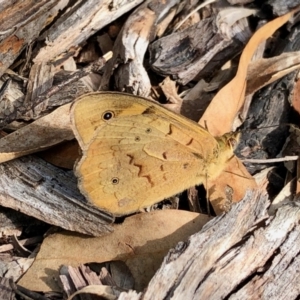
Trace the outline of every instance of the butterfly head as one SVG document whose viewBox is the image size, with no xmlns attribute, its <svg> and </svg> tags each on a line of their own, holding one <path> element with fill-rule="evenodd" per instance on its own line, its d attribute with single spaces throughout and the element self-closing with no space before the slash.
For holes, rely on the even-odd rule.
<svg viewBox="0 0 300 300">
<path fill-rule="evenodd" d="M 240 137 L 241 133 L 238 131 L 236 132 L 231 132 L 227 133 L 222 136 L 217 139 L 219 139 L 219 143 L 223 149 L 229 149 L 233 152 L 236 148 L 238 144 Z"/>
<path fill-rule="evenodd" d="M 224 141 L 225 145 L 225 147 L 229 148 L 233 151 L 235 150 L 239 142 L 241 136 L 241 132 L 239 131 L 235 131 L 237 132 L 233 132 L 225 133 L 222 137 Z"/>
<path fill-rule="evenodd" d="M 236 148 L 238 144 L 240 136 L 240 132 L 229 132 L 220 137 L 216 138 L 218 142 L 219 146 L 218 157 L 219 155 L 219 161 L 224 163 L 231 159 L 234 155 L 234 151 Z"/>
</svg>

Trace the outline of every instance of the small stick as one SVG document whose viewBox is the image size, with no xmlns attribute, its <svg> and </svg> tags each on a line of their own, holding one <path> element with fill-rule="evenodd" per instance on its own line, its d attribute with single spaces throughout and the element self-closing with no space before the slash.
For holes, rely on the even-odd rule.
<svg viewBox="0 0 300 300">
<path fill-rule="evenodd" d="M 298 159 L 300 157 L 298 156 L 287 156 L 285 157 L 280 158 L 266 159 L 245 159 L 241 160 L 242 162 L 253 163 L 272 163 L 288 161 L 293 161 Z"/>
<path fill-rule="evenodd" d="M 35 292 L 30 291 L 18 285 L 16 285 L 12 279 L 11 277 L 9 280 L 9 284 L 11 288 L 14 292 L 25 300 L 34 300 L 32 299 L 39 300 L 49 300 L 49 298 L 43 296 Z"/>
</svg>

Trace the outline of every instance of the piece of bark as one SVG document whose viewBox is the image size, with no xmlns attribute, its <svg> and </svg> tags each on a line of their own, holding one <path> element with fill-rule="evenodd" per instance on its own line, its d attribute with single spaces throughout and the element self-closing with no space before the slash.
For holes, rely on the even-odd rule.
<svg viewBox="0 0 300 300">
<path fill-rule="evenodd" d="M 267 240 L 269 248 L 264 249 L 267 256 L 269 250 L 272 254 L 266 257 L 271 259 L 271 265 L 265 264 L 263 273 L 257 272 L 250 282 L 249 282 L 230 297 L 229 299 L 252 299 L 256 298 L 261 299 L 296 299 L 300 293 L 300 288 L 299 284 L 300 278 L 299 274 L 300 262 L 299 252 L 300 228 L 296 223 L 299 222 L 299 201 L 298 204 L 285 206 L 282 210 L 278 212 L 275 219 L 269 227 L 265 235 L 260 235 L 255 241 L 257 245 Z M 287 231 L 287 227 L 291 225 L 294 221 L 293 227 L 290 231 Z M 272 241 L 276 245 L 277 249 L 272 248 Z M 278 241 L 281 241 L 280 247 L 278 247 Z M 262 249 L 261 245 L 258 250 Z"/>
<path fill-rule="evenodd" d="M 256 93 L 250 106 L 247 117 L 242 127 L 240 140 L 237 148 L 235 152 L 240 159 L 266 159 L 276 157 L 282 148 L 288 135 L 288 128 L 285 124 L 289 123 L 291 108 L 287 99 L 289 90 L 289 87 L 285 84 L 293 82 L 287 79 L 292 77 L 290 75 L 281 80 L 263 89 Z M 255 173 L 265 168 L 270 166 L 270 164 L 254 164 L 245 162 L 245 165 L 251 174 Z"/>
<path fill-rule="evenodd" d="M 285 125 L 291 121 L 291 113 L 292 109 L 290 104 L 292 101 L 293 91 L 297 82 L 297 77 L 300 71 L 294 71 L 281 79 L 269 85 L 255 93 L 246 118 L 241 131 L 242 133 L 236 152 L 240 159 L 266 159 L 275 157 L 280 153 L 288 135 L 289 127 Z M 285 39 L 274 45 L 276 50 L 275 55 L 284 52 L 300 51 L 299 37 L 300 25 L 297 25 Z M 270 164 L 257 164 L 245 163 L 250 173 L 254 173 L 270 166 Z"/>
<path fill-rule="evenodd" d="M 96 273 L 90 270 L 89 267 L 83 266 L 85 265 L 80 265 L 79 267 L 63 266 L 60 271 L 61 275 L 59 276 L 64 291 L 67 295 L 68 297 L 77 291 L 80 290 L 88 285 L 102 285 L 102 284 Z M 91 295 L 84 295 L 84 299 L 87 300 L 96 300 L 96 298 Z"/>
<path fill-rule="evenodd" d="M 16 1 L 8 1 L 9 4 L 3 5 L 4 0 L 1 2 L 0 11 L 0 17 L 1 21 L 0 28 L 0 77 L 5 72 L 8 67 L 12 64 L 26 46 L 34 41 L 39 35 L 42 29 L 47 25 L 47 21 L 56 15 L 59 9 L 63 9 L 59 0 L 45 0 L 34 2 L 30 0 L 18 0 Z"/>
<path fill-rule="evenodd" d="M 183 100 L 182 99 L 178 94 L 178 89 L 176 85 L 176 82 L 171 80 L 169 77 L 166 77 L 159 85 L 167 101 L 167 103 L 163 105 L 168 109 L 179 114 L 180 114 L 181 109 Z"/>
<path fill-rule="evenodd" d="M 28 225 L 29 223 L 34 224 L 34 223 L 38 223 L 40 222 L 34 219 L 21 213 L 11 209 L 3 207 L 0 207 L 0 222 L 1 226 L 0 231 L 0 238 L 9 236 L 14 235 L 18 236 L 21 235 L 23 227 Z M 1 249 L 0 252 L 2 252 Z"/>
<path fill-rule="evenodd" d="M 114 291 L 115 299 L 117 299 L 116 296 L 120 294 L 124 289 L 116 285 L 106 268 L 102 268 L 101 272 L 105 273 L 105 279 L 111 278 L 110 282 L 111 284 L 102 282 L 102 279 L 93 271 L 88 267 L 84 265 L 80 265 L 79 267 L 74 267 L 68 266 L 70 267 L 63 266 L 60 271 L 61 274 L 59 278 L 62 284 L 65 293 L 69 296 L 78 291 L 90 285 L 94 285 L 96 291 L 98 286 L 111 286 L 113 291 Z M 83 300 L 97 300 L 100 298 L 92 294 L 85 294 Z"/>
<path fill-rule="evenodd" d="M 158 0 L 153 1 L 148 0 L 134 11 L 127 20 L 118 36 L 113 48 L 113 57 L 108 63 L 102 79 L 100 90 L 109 90 L 111 78 L 113 75 L 115 83 L 116 90 L 127 92 L 147 97 L 149 95 L 151 86 L 148 74 L 143 65 L 144 61 L 144 56 L 147 50 L 149 42 L 151 42 L 155 37 L 159 22 L 167 16 L 170 11 L 177 10 L 181 1 L 175 0 L 169 0 L 162 2 Z"/>
<path fill-rule="evenodd" d="M 9 123 L 17 119 L 24 119 L 26 120 L 40 117 L 40 114 L 48 108 L 50 109 L 56 106 L 71 102 L 77 97 L 85 93 L 92 91 L 96 89 L 95 85 L 87 78 L 93 78 L 92 72 L 99 72 L 105 64 L 106 60 L 110 58 L 110 54 L 107 54 L 85 67 L 72 72 L 66 72 L 62 71 L 55 74 L 51 74 L 53 70 L 52 65 L 39 64 L 35 64 L 31 71 L 26 98 L 21 90 L 20 83 L 12 85 L 12 79 L 10 78 L 3 82 L 0 95 L 0 108 L 3 108 L 0 112 L 0 127 L 4 127 Z"/>
<path fill-rule="evenodd" d="M 58 93 L 51 95 L 48 101 L 48 109 L 69 103 L 78 97 L 86 93 L 92 92 L 97 90 L 100 84 L 101 78 L 100 74 L 92 73 L 76 81 L 63 87 Z M 60 84 L 63 82 L 65 77 L 70 72 L 60 72 L 55 74 L 53 85 Z"/>
<path fill-rule="evenodd" d="M 190 211 L 195 212 L 202 213 L 202 211 L 200 205 L 198 191 L 196 187 L 192 187 L 187 190 L 187 196 L 188 200 L 189 208 Z"/>
<path fill-rule="evenodd" d="M 300 256 L 299 252 L 300 218 L 300 207 L 299 202 L 292 203 L 279 208 L 275 216 L 263 221 L 267 216 L 268 198 L 265 191 L 261 192 L 248 193 L 244 200 L 234 206 L 228 214 L 218 217 L 206 224 L 200 232 L 192 236 L 187 243 L 180 242 L 174 249 L 170 250 L 161 267 L 152 279 L 144 293 L 131 298 L 123 292 L 118 299 L 183 299 L 294 299 L 300 294 L 299 282 L 300 278 L 299 271 Z"/>
<path fill-rule="evenodd" d="M 6 254 L 2 253 L 0 255 L 0 276 L 3 277 L 11 279 L 15 282 L 20 279 L 20 278 L 31 266 L 34 260 L 34 258 L 25 258 L 14 256 L 10 254 L 4 253 Z"/>
<path fill-rule="evenodd" d="M 43 237 L 41 236 L 34 237 L 22 240 L 17 240 L 16 236 L 14 234 L 11 238 L 11 243 L 3 245 L 0 246 L 0 252 L 4 252 L 12 250 L 14 250 L 19 256 L 23 257 L 27 257 L 33 252 L 27 251 L 29 250 L 25 248 L 28 246 L 38 245 L 37 244 L 37 243 L 41 243 L 43 241 Z"/>
<path fill-rule="evenodd" d="M 51 296 L 49 298 L 33 291 L 31 291 L 13 283 L 10 280 L 10 285 L 12 289 L 13 287 L 13 291 L 21 297 L 21 299 L 25 299 L 44 300 L 49 300 Z M 55 295 L 54 298 L 55 300 L 56 296 L 58 295 Z"/>
<path fill-rule="evenodd" d="M 205 19 L 211 16 L 215 10 L 215 6 L 214 1 L 209 1 L 202 3 L 199 4 L 199 1 L 191 0 L 193 1 L 188 1 L 180 13 L 176 16 L 172 22 L 172 27 L 174 28 L 168 28 L 166 31 L 168 35 L 172 32 L 181 31 L 199 22 L 200 20 Z M 162 37 L 163 36 L 158 34 L 158 38 Z"/>
<path fill-rule="evenodd" d="M 250 3 L 255 1 L 253 0 L 227 0 L 230 4 L 234 5 L 241 4 L 245 4 Z"/>
<path fill-rule="evenodd" d="M 113 228 L 108 224 L 113 222 L 113 218 L 109 215 L 88 204 L 77 188 L 77 181 L 72 172 L 66 172 L 49 164 L 38 158 L 29 156 L 0 164 L 0 205 L 14 209 L 48 223 L 54 225 L 70 230 L 90 235 L 97 236 L 111 232 Z"/>
<path fill-rule="evenodd" d="M 265 4 L 265 6 L 271 8 L 272 11 L 275 15 L 280 16 L 290 11 L 297 6 L 300 5 L 300 1 L 298 0 L 268 0 Z"/>
<path fill-rule="evenodd" d="M 23 81 L 21 82 L 13 79 L 7 75 L 3 75 L 0 80 L 0 85 L 1 89 L 0 96 L 0 127 L 7 125 L 11 121 L 16 120 L 19 116 L 23 114 L 23 106 L 22 104 L 24 100 L 24 95 L 22 87 Z"/>
<path fill-rule="evenodd" d="M 43 35 L 40 39 L 44 39 L 46 42 L 46 46 L 42 47 L 34 60 L 35 63 L 53 60 L 63 53 L 62 57 L 66 58 L 75 54 L 80 49 L 80 45 L 86 42 L 87 38 L 91 36 L 96 32 L 105 26 L 132 9 L 142 2 L 141 0 L 125 1 L 114 1 L 108 0 L 102 1 L 94 0 L 86 1 L 80 0 L 72 3 L 68 8 Z"/>
<path fill-rule="evenodd" d="M 251 35 L 249 28 L 245 28 L 242 34 L 236 35 L 236 38 L 228 40 L 219 33 L 216 33 L 215 17 L 210 17 L 182 31 L 164 37 L 152 43 L 149 48 L 150 52 L 150 61 L 151 67 L 161 75 L 170 75 L 180 84 L 185 85 L 196 77 L 199 79 L 207 76 L 211 77 L 224 63 L 234 57 L 240 51 Z"/>
<path fill-rule="evenodd" d="M 37 63 L 32 66 L 30 72 L 26 91 L 26 95 L 21 105 L 18 109 L 17 114 L 19 119 L 29 120 L 39 118 L 42 112 L 45 114 L 48 107 L 51 109 L 54 106 L 59 106 L 72 101 L 83 94 L 97 90 L 97 86 L 93 88 L 84 81 L 84 77 L 76 77 L 73 82 L 63 83 L 73 74 L 77 72 L 82 72 L 85 77 L 90 77 L 91 74 L 89 74 L 82 69 L 77 70 L 75 62 L 74 61 L 75 69 L 71 71 L 63 70 L 56 71 L 54 65 L 47 63 Z M 56 87 L 62 87 L 57 89 L 55 93 L 49 94 L 49 97 L 44 97 L 42 96 L 50 92 L 48 91 Z"/>
<path fill-rule="evenodd" d="M 0 299 L 11 300 L 15 299 L 15 294 L 13 290 L 10 285 L 9 280 L 8 278 L 1 278 L 0 276 Z"/>
<path fill-rule="evenodd" d="M 49 88 L 35 96 L 31 98 L 30 105 L 29 107 L 34 107 L 45 102 L 48 103 L 49 107 L 62 105 L 70 102 L 81 95 L 88 92 L 95 91 L 98 87 L 100 82 L 98 77 L 98 73 L 101 72 L 106 63 L 111 57 L 113 53 L 107 53 L 101 57 L 99 57 L 94 61 L 84 67 L 78 69 L 73 61 L 74 67 L 70 70 L 64 70 L 57 72 L 54 76 L 53 81 L 53 85 Z"/>
<path fill-rule="evenodd" d="M 9 263 L 13 260 L 12 254 L 10 253 L 0 253 L 0 277 L 4 277 L 5 273 L 7 272 Z"/>
<path fill-rule="evenodd" d="M 31 105 L 35 102 L 32 101 L 37 98 L 39 95 L 44 93 L 52 87 L 53 83 L 53 78 L 55 71 L 55 69 L 53 65 L 45 63 L 41 63 L 39 64 L 35 64 L 31 67 L 27 86 L 27 90 L 25 98 L 22 107 L 26 108 L 31 106 L 32 108 L 27 114 L 29 119 L 33 118 L 33 114 L 39 116 L 40 112 L 46 109 L 48 100 L 43 102 L 38 105 Z"/>
</svg>

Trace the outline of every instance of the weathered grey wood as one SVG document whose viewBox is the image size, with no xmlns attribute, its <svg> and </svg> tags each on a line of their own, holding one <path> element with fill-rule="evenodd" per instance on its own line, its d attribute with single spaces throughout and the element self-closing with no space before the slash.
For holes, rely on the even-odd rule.
<svg viewBox="0 0 300 300">
<path fill-rule="evenodd" d="M 105 0 L 101 1 L 97 0 L 88 0 L 90 1 L 79 0 L 70 5 L 68 9 L 43 35 L 43 37 L 46 41 L 46 46 L 40 49 L 40 50 L 34 61 L 36 62 L 40 62 L 52 60 L 62 53 L 67 57 L 75 53 L 85 41 L 97 31 L 132 9 L 142 2 L 142 0 L 124 1 L 117 1 Z M 70 53 L 67 52 L 69 49 Z"/>
<path fill-rule="evenodd" d="M 10 288 L 9 279 L 7 278 L 0 278 L 0 299 L 4 299 L 11 300 L 15 299 L 15 294 L 11 287 Z"/>
<path fill-rule="evenodd" d="M 183 1 L 173 0 L 168 0 L 163 2 L 158 0 L 154 1 L 148 0 L 134 11 L 127 20 L 118 36 L 113 48 L 113 57 L 108 63 L 102 79 L 100 90 L 108 90 L 111 79 L 114 77 L 115 85 L 117 90 L 131 93 L 147 97 L 149 95 L 151 87 L 150 80 L 147 72 L 144 67 L 144 56 L 148 47 L 149 42 L 153 40 L 160 22 L 172 11 L 180 9 Z"/>
<path fill-rule="evenodd" d="M 161 38 L 154 42 L 150 46 L 150 63 L 152 68 L 161 75 L 170 75 L 181 84 L 185 85 L 197 76 L 197 79 L 208 76 L 212 76 L 225 62 L 231 59 L 239 53 L 251 35 L 251 33 L 248 27 L 244 28 L 241 34 L 237 34 L 235 39 L 228 39 L 217 32 L 215 21 L 215 16 L 202 20 L 198 23 L 183 30 Z"/>
<path fill-rule="evenodd" d="M 41 63 L 37 63 L 32 66 L 28 83 L 26 96 L 21 107 L 18 108 L 19 111 L 17 115 L 22 115 L 19 117 L 26 120 L 40 117 L 41 113 L 45 113 L 47 109 L 53 109 L 53 106 L 60 106 L 66 103 L 72 102 L 75 98 L 80 96 L 83 94 L 96 90 L 96 86 L 94 89 L 88 84 L 92 71 L 87 72 L 83 69 L 76 70 L 73 72 L 61 70 L 54 74 L 54 66 L 50 64 Z M 105 61 L 103 58 L 103 63 L 101 69 L 105 65 Z M 22 110 L 24 114 L 21 114 Z"/>
<path fill-rule="evenodd" d="M 234 5 L 239 4 L 245 4 L 250 3 L 255 1 L 253 0 L 227 0 L 230 4 Z"/>
<path fill-rule="evenodd" d="M 300 256 L 299 254 L 300 240 L 299 212 L 300 208 L 299 202 L 284 207 L 279 210 L 275 218 L 265 230 L 260 230 L 255 238 L 252 247 L 258 246 L 250 252 L 257 266 L 259 262 L 258 259 L 254 259 L 255 256 L 266 261 L 262 264 L 263 272 L 256 272 L 254 278 L 230 297 L 229 299 L 252 299 L 256 298 L 261 299 L 296 299 L 300 294 L 300 276 L 299 272 L 300 268 Z M 269 266 L 267 261 L 269 258 L 271 265 Z"/>
<path fill-rule="evenodd" d="M 51 16 L 55 16 L 58 12 L 59 7 L 62 10 L 63 6 L 58 7 L 57 4 L 63 1 L 55 0 L 43 0 L 41 1 L 21 0 L 9 1 L 4 5 L 2 5 L 2 0 L 0 7 L 0 59 L 1 63 L 0 66 L 0 77 L 4 73 L 7 68 L 12 64 L 26 46 L 34 41 L 39 35 L 41 31 L 47 23 L 47 19 Z"/>
<path fill-rule="evenodd" d="M 299 5 L 300 5 L 300 1 L 298 0 L 287 0 L 289 1 L 283 0 L 268 0 L 266 4 L 266 5 L 270 6 L 274 14 L 278 16 L 282 15 L 288 12 L 292 9 Z"/>
<path fill-rule="evenodd" d="M 22 86 L 25 82 L 22 80 L 14 80 L 12 77 L 5 74 L 1 77 L 0 82 L 1 91 L 0 96 L 0 126 L 1 128 L 6 125 L 11 121 L 15 120 L 21 116 L 24 112 L 23 108 L 24 94 L 22 90 Z"/>
<path fill-rule="evenodd" d="M 100 75 L 92 73 L 82 78 L 63 87 L 59 92 L 55 93 L 49 98 L 48 103 L 48 109 L 51 108 L 66 104 L 71 102 L 78 97 L 86 93 L 96 91 L 99 85 L 100 79 Z M 54 81 L 53 85 L 62 84 L 70 72 L 61 71 L 61 72 L 56 73 L 54 77 Z"/>
<path fill-rule="evenodd" d="M 26 115 L 28 119 L 32 119 L 34 115 L 35 116 L 39 116 L 41 111 L 45 110 L 49 101 L 44 101 L 43 103 L 39 103 L 39 105 L 34 105 L 34 100 L 41 94 L 45 92 L 52 87 L 53 83 L 53 78 L 55 71 L 55 69 L 53 65 L 45 63 L 41 63 L 39 64 L 35 64 L 31 67 L 27 87 L 27 91 L 26 95 L 22 104 L 22 108 L 24 109 L 24 113 L 27 109 Z M 31 108 L 29 112 L 28 108 Z"/>
<path fill-rule="evenodd" d="M 64 290 L 65 294 L 69 296 L 82 289 L 90 285 L 107 286 L 111 286 L 111 291 L 113 291 L 116 298 L 124 289 L 122 285 L 118 285 L 114 280 L 114 279 L 105 267 L 102 267 L 99 276 L 95 271 L 84 265 L 80 265 L 79 267 L 63 266 L 60 270 L 60 275 L 59 279 Z M 95 300 L 100 298 L 91 294 L 89 295 L 83 295 L 87 297 L 81 298 L 79 299 L 90 300 Z"/>
<path fill-rule="evenodd" d="M 126 293 L 121 293 L 121 294 L 118 299 L 119 300 L 140 300 L 141 298 L 142 293 L 137 293 L 136 291 L 132 290 L 131 290 Z"/>
<path fill-rule="evenodd" d="M 35 224 L 35 223 L 40 224 L 41 224 L 41 222 L 35 219 L 25 215 L 21 213 L 11 209 L 3 207 L 0 207 L 0 237 L 9 236 L 14 234 L 18 237 L 22 232 L 22 228 L 30 223 Z"/>
<path fill-rule="evenodd" d="M 9 123 L 17 119 L 29 120 L 39 118 L 43 112 L 44 115 L 47 111 L 51 112 L 53 108 L 71 102 L 77 97 L 88 92 L 95 91 L 98 87 L 100 79 L 99 75 L 93 73 L 93 64 L 81 69 L 71 72 L 61 70 L 54 74 L 54 66 L 50 64 L 37 63 L 32 66 L 27 86 L 27 92 L 25 97 L 22 91 L 22 84 L 19 77 L 17 81 L 13 75 L 5 75 L 0 82 L 0 86 L 2 90 L 0 94 L 0 127 L 4 127 Z M 105 64 L 105 59 L 101 57 L 96 63 L 99 71 Z M 103 61 L 100 67 L 99 60 Z"/>
<path fill-rule="evenodd" d="M 98 236 L 112 231 L 112 227 L 109 224 L 114 221 L 111 216 L 100 211 L 87 203 L 77 188 L 77 181 L 72 171 L 67 172 L 55 167 L 36 157 L 29 156 L 0 164 L 0 205 L 18 210 L 27 215 L 32 216 L 45 222 L 70 230 L 91 235 Z"/>
<path fill-rule="evenodd" d="M 199 233 L 192 236 L 187 243 L 179 243 L 174 249 L 170 250 L 163 263 L 160 269 L 155 275 L 149 284 L 147 291 L 143 296 L 143 299 L 153 299 L 154 296 L 158 299 L 163 299 L 172 293 L 172 299 L 182 299 L 183 296 L 187 299 L 213 299 L 212 294 L 218 292 L 222 280 L 220 275 L 218 284 L 217 285 L 214 277 L 219 275 L 214 270 L 219 267 L 225 267 L 224 263 L 218 265 L 218 261 L 223 257 L 227 257 L 229 262 L 232 258 L 230 250 L 245 237 L 251 228 L 266 217 L 266 208 L 268 204 L 268 198 L 265 192 L 260 195 L 257 193 L 250 193 L 227 214 L 214 219 L 205 225 Z M 226 289 L 219 290 L 224 296 L 231 291 L 231 286 L 236 286 L 236 281 L 240 282 L 242 276 L 233 276 L 234 273 L 229 272 L 228 275 L 232 280 L 227 284 Z M 164 283 L 164 286 L 158 290 L 158 282 Z M 221 299 L 217 297 L 215 299 Z"/>
<path fill-rule="evenodd" d="M 292 99 L 299 71 L 294 71 L 281 79 L 269 85 L 255 93 L 246 118 L 241 131 L 242 134 L 236 152 L 240 159 L 266 159 L 275 157 L 280 153 L 288 135 L 289 127 L 287 124 L 291 122 L 291 107 Z M 284 40 L 280 40 L 273 47 L 276 56 L 284 52 L 300 51 L 300 46 L 299 39 L 300 25 L 298 24 L 293 29 L 289 35 Z M 252 173 L 257 172 L 265 168 L 270 166 L 270 164 L 257 164 L 245 163 L 248 170 Z M 287 153 L 284 155 L 292 155 Z"/>
<path fill-rule="evenodd" d="M 206 224 L 200 232 L 190 237 L 189 241 L 185 243 L 181 242 L 175 248 L 170 250 L 162 265 L 150 282 L 144 293 L 140 294 L 133 292 L 120 294 L 119 300 L 132 299 L 265 299 L 296 299 L 300 293 L 299 281 L 300 277 L 299 269 L 300 263 L 299 249 L 300 245 L 300 203 L 296 202 L 280 207 L 275 216 L 266 219 L 267 215 L 268 198 L 265 191 L 250 193 L 227 214 L 216 218 Z"/>
<path fill-rule="evenodd" d="M 1 98 L 0 126 L 3 119 L 7 118 L 7 112 L 9 115 L 9 122 L 20 116 L 20 112 L 38 96 L 43 89 L 52 84 L 52 77 L 43 64 L 51 62 L 61 53 L 65 54 L 64 58 L 60 57 L 60 62 L 74 54 L 90 36 L 103 27 L 139 4 L 142 0 L 126 1 L 99 1 L 95 0 L 83 1 L 75 1 L 71 6 L 69 1 L 62 0 L 42 1 L 32 4 L 32 0 L 14 1 L 9 4 L 1 2 L 0 9 L 0 58 L 1 62 L 0 67 L 0 77 L 6 70 L 13 63 L 20 53 L 28 44 L 33 43 L 45 26 L 48 26 L 52 18 L 56 21 L 50 25 L 48 30 L 40 37 L 40 41 L 46 38 L 46 46 L 39 49 L 40 44 L 34 49 L 34 53 L 30 50 L 25 60 L 29 61 L 36 55 L 35 60 L 36 64 L 33 68 L 31 74 L 31 79 L 35 81 L 29 82 L 28 91 L 24 102 L 23 94 L 14 99 L 14 103 Z M 63 10 L 68 3 L 68 9 L 59 18 L 55 19 L 56 15 L 59 10 Z M 41 111 L 47 104 L 47 100 L 39 108 Z M 78 93 L 71 91 L 69 86 L 72 95 L 78 96 Z M 64 93 L 68 90 L 64 88 Z"/>
</svg>

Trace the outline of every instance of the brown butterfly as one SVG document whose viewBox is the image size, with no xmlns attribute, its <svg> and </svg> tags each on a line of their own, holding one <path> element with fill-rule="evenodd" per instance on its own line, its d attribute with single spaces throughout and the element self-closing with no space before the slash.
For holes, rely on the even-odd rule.
<svg viewBox="0 0 300 300">
<path fill-rule="evenodd" d="M 72 128 L 83 152 L 82 157 L 75 167 L 75 173 L 78 178 L 80 190 L 88 200 L 101 209 L 116 215 L 123 215 L 135 212 L 142 208 L 152 205 L 164 199 L 195 185 L 201 184 L 208 178 L 215 178 L 222 172 L 227 162 L 233 155 L 233 150 L 238 138 L 232 134 L 227 134 L 221 137 L 214 137 L 205 129 L 196 123 L 180 115 L 174 113 L 155 103 L 140 97 L 116 92 L 97 92 L 81 96 L 72 106 L 71 113 Z"/>
</svg>

